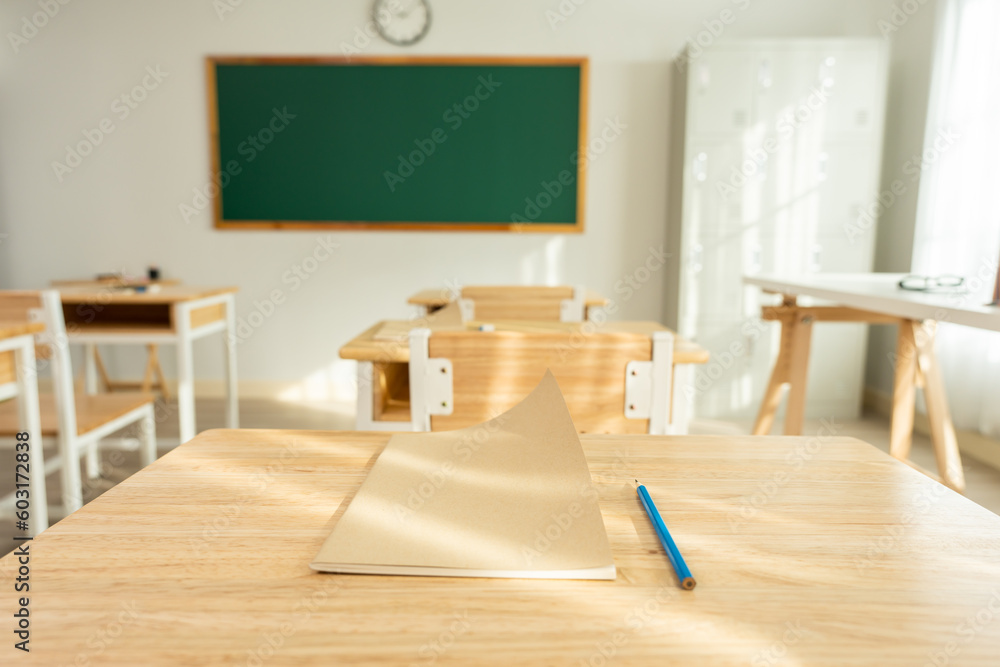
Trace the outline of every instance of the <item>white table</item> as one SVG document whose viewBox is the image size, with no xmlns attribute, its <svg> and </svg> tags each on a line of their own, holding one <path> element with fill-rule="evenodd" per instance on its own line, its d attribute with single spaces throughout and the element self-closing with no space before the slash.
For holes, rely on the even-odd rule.
<svg viewBox="0 0 1000 667">
<path fill-rule="evenodd" d="M 1000 332 L 1000 307 L 984 305 L 985 299 L 969 293 L 919 292 L 899 289 L 898 282 L 907 274 L 814 274 L 792 277 L 761 275 L 743 278 L 746 283 L 784 296 L 782 306 L 763 308 L 762 318 L 782 322 L 782 333 L 779 354 L 754 427 L 754 434 L 769 433 L 785 385 L 790 388 L 785 423 L 785 434 L 800 434 L 804 417 L 806 371 L 810 349 L 812 323 L 820 321 L 898 325 L 890 446 L 892 455 L 906 462 L 911 447 L 916 387 L 924 388 L 932 437 L 941 481 L 959 491 L 965 487 L 958 447 L 933 346 L 936 323 L 945 322 Z M 796 301 L 800 297 L 810 297 L 837 305 L 802 306 Z"/>
<path fill-rule="evenodd" d="M 45 330 L 43 323 L 16 322 L 0 322 L 0 367 L 0 401 L 18 397 L 19 424 L 29 435 L 29 490 L 30 514 L 28 519 L 31 535 L 38 535 L 48 527 L 48 514 L 45 481 L 45 467 L 36 375 L 35 347 L 34 334 Z M 3 468 L 13 472 L 14 464 Z M 16 501 L 16 494 L 11 494 L 11 502 Z M 14 453 L 7 453 L 12 459 Z"/>
<path fill-rule="evenodd" d="M 195 421 L 193 341 L 215 333 L 222 334 L 227 397 L 226 424 L 228 428 L 238 428 L 235 319 L 235 288 L 209 288 L 173 285 L 164 286 L 158 291 L 137 293 L 132 290 L 93 285 L 60 287 L 60 295 L 63 303 L 69 342 L 86 346 L 85 368 L 88 393 L 93 393 L 97 384 L 93 350 L 97 344 L 171 344 L 176 346 L 178 373 L 177 395 L 180 442 L 186 442 L 195 436 Z M 88 458 L 88 469 L 96 463 Z"/>
</svg>

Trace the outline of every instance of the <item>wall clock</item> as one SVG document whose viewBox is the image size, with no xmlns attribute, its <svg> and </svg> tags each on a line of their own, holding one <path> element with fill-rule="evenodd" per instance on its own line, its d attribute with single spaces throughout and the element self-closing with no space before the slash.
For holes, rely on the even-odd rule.
<svg viewBox="0 0 1000 667">
<path fill-rule="evenodd" d="M 424 37 L 429 30 L 431 19 L 430 7 L 427 0 L 376 0 L 373 10 L 374 21 L 381 36 L 389 42 L 401 46 L 413 45 Z"/>
</svg>

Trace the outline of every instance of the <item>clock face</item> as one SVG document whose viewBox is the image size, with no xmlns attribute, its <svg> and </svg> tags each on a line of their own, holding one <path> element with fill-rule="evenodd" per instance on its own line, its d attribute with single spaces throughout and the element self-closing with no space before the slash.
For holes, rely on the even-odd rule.
<svg viewBox="0 0 1000 667">
<path fill-rule="evenodd" d="M 376 0 L 374 8 L 374 19 L 380 33 L 389 42 L 399 45 L 412 45 L 424 37 L 428 31 L 430 24 L 430 8 L 426 0 Z"/>
</svg>

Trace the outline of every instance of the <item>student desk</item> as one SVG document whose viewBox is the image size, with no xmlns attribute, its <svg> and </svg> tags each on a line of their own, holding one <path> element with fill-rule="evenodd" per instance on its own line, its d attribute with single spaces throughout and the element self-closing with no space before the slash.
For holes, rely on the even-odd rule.
<svg viewBox="0 0 1000 667">
<path fill-rule="evenodd" d="M 14 321 L 0 320 L 0 401 L 17 397 L 20 429 L 29 433 L 29 490 L 31 501 L 29 520 L 30 533 L 35 536 L 48 526 L 48 517 L 45 488 L 45 470 L 36 374 L 35 345 L 34 335 L 45 330 L 44 324 L 37 322 Z M 2 467 L 12 476 L 15 470 L 13 441 L 0 450 L 0 455 L 9 457 Z"/>
<path fill-rule="evenodd" d="M 422 326 L 418 321 L 382 321 L 369 328 L 340 348 L 339 357 L 358 361 L 357 381 L 358 385 L 357 428 L 364 431 L 376 428 L 395 430 L 412 430 L 408 381 L 409 343 L 404 337 L 399 340 L 376 340 L 375 335 L 387 325 L 403 333 L 409 327 Z M 674 336 L 672 411 L 671 422 L 680 433 L 687 431 L 688 401 L 683 392 L 675 389 L 692 384 L 689 377 L 691 365 L 704 364 L 709 361 L 709 352 L 693 342 Z M 490 322 L 497 330 L 554 332 L 579 330 L 583 323 L 573 322 L 511 320 Z M 628 332 L 650 334 L 668 329 L 655 322 L 608 322 L 598 329 L 603 332 Z M 480 322 L 466 322 L 470 329 L 478 329 Z M 398 429 L 392 426 L 398 422 Z"/>
<path fill-rule="evenodd" d="M 422 290 L 408 298 L 407 303 L 419 307 L 421 316 L 430 314 L 452 302 L 456 297 L 454 291 L 444 288 Z M 584 303 L 584 319 L 589 319 L 590 308 L 606 306 L 609 300 L 593 290 L 587 288 Z"/>
<path fill-rule="evenodd" d="M 820 274 L 791 278 L 768 276 L 745 277 L 744 282 L 784 296 L 781 306 L 763 308 L 762 319 L 779 321 L 782 327 L 779 354 L 754 427 L 754 435 L 769 433 L 785 384 L 790 386 L 784 433 L 794 435 L 801 433 L 804 416 L 806 382 L 812 325 L 816 322 L 857 322 L 898 325 L 898 330 L 890 441 L 891 454 L 906 462 L 911 448 L 916 386 L 922 387 L 925 395 L 932 439 L 941 481 L 960 492 L 965 486 L 958 446 L 934 349 L 936 322 L 947 322 L 1000 332 L 1000 307 L 983 305 L 969 294 L 919 292 L 899 289 L 898 284 L 905 274 Z M 802 306 L 797 301 L 797 297 L 810 297 L 834 304 Z"/>
<path fill-rule="evenodd" d="M 911 667 L 942 662 L 969 667 L 995 667 L 1000 646 L 1000 517 L 858 440 L 838 437 L 580 436 L 600 501 L 618 574 L 615 581 L 478 579 L 319 574 L 308 567 L 390 436 L 383 433 L 213 429 L 170 452 L 30 542 L 32 664 L 144 666 L 393 664 L 484 665 L 630 665 L 711 667 L 761 665 Z M 634 476 L 648 487 L 699 584 L 693 591 L 682 591 L 631 484 Z M 10 609 L 18 563 L 12 553 L 0 560 L 0 584 Z M 0 663 L 16 664 L 11 636 L 0 647 Z"/>
<path fill-rule="evenodd" d="M 237 287 L 211 288 L 174 285 L 165 285 L 157 292 L 135 292 L 130 289 L 94 285 L 70 286 L 60 288 L 69 340 L 86 346 L 85 365 L 88 392 L 92 393 L 96 387 L 96 366 L 93 352 L 98 344 L 174 344 L 177 352 L 178 382 L 177 396 L 181 443 L 195 436 L 194 376 L 193 367 L 193 341 L 214 333 L 222 333 L 223 343 L 227 401 L 226 422 L 229 427 L 238 427 L 238 411 L 235 332 L 235 295 Z"/>
</svg>

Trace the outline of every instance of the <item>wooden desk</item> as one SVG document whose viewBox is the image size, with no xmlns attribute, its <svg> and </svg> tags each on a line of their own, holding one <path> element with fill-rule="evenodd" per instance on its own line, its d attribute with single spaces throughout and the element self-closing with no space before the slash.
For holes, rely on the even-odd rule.
<svg viewBox="0 0 1000 667">
<path fill-rule="evenodd" d="M 308 569 L 310 562 L 390 436 L 380 433 L 216 430 L 203 433 L 99 497 L 31 542 L 31 651 L 34 664 L 166 665 L 265 665 L 396 664 L 483 665 L 665 665 L 711 667 L 761 665 L 912 667 L 932 663 L 929 656 L 958 652 L 949 665 L 995 667 L 1000 650 L 1000 518 L 860 441 L 849 438 L 582 436 L 619 575 L 614 582 L 433 578 L 319 574 Z M 633 476 L 648 486 L 699 583 L 695 591 L 682 592 L 632 487 Z M 0 589 L 11 592 L 18 565 L 11 554 L 0 560 Z M 0 662 L 15 664 L 11 639 L 0 645 Z"/>
<path fill-rule="evenodd" d="M 454 292 L 446 288 L 421 290 L 407 299 L 407 303 L 420 307 L 422 315 L 430 314 L 455 300 Z M 608 304 L 609 300 L 593 290 L 587 289 L 584 301 L 585 311 L 584 316 L 586 320 L 589 316 L 589 309 L 593 307 L 602 307 Z"/>
<path fill-rule="evenodd" d="M 28 467 L 30 503 L 29 529 L 32 536 L 41 533 L 48 525 L 43 444 L 37 385 L 34 335 L 45 331 L 45 326 L 40 322 L 12 321 L 0 320 L 0 401 L 18 398 L 18 416 L 20 428 L 30 434 Z M 13 440 L 8 447 L 3 447 L 2 454 L 10 457 L 2 468 L 13 475 L 15 470 Z M 10 504 L 13 508 L 14 497 L 10 496 Z"/>
<path fill-rule="evenodd" d="M 70 343 L 84 344 L 87 349 L 85 364 L 88 393 L 96 391 L 96 369 L 93 352 L 98 344 L 174 344 L 177 350 L 178 384 L 177 398 L 181 443 L 195 436 L 194 375 L 192 341 L 214 333 L 222 333 L 226 374 L 227 410 L 227 426 L 238 427 L 238 411 L 235 330 L 235 295 L 237 287 L 211 288 L 174 285 L 166 285 L 156 292 L 138 292 L 128 289 L 85 285 L 62 287 L 60 291 Z"/>
<path fill-rule="evenodd" d="M 957 441 L 938 364 L 934 352 L 934 336 L 937 322 L 947 322 L 1000 332 L 1000 307 L 984 305 L 973 297 L 959 293 L 934 293 L 901 290 L 897 283 L 905 274 L 819 274 L 790 278 L 775 276 L 745 277 L 744 282 L 784 296 L 782 306 L 763 308 L 762 319 L 782 322 L 782 329 L 779 353 L 753 432 L 759 435 L 770 432 L 784 386 L 790 386 L 786 411 L 785 434 L 800 434 L 804 418 L 805 392 L 812 326 L 816 322 L 857 322 L 898 325 L 898 331 L 890 442 L 891 454 L 906 462 L 911 449 L 916 387 L 924 389 L 940 481 L 961 492 L 965 484 Z M 797 297 L 811 297 L 838 305 L 802 306 Z"/>
<path fill-rule="evenodd" d="M 422 326 L 421 320 L 399 321 L 390 320 L 377 323 L 339 349 L 340 358 L 358 361 L 358 428 L 364 430 L 377 428 L 397 430 L 412 430 L 409 402 L 408 368 L 409 358 L 409 343 L 405 337 L 395 340 L 376 340 L 376 336 L 385 326 L 404 333 L 410 327 Z M 675 387 L 691 385 L 690 373 L 693 365 L 709 363 L 709 352 L 688 340 L 674 336 L 673 376 Z M 490 321 L 497 331 L 573 332 L 582 330 L 583 322 Z M 667 331 L 666 327 L 656 322 L 607 322 L 598 329 L 603 332 L 625 332 L 651 335 L 655 331 Z M 688 400 L 679 390 L 672 393 L 672 423 L 679 432 L 686 432 L 688 417 Z M 467 326 L 474 330 L 480 328 L 481 322 L 468 322 Z"/>
</svg>

